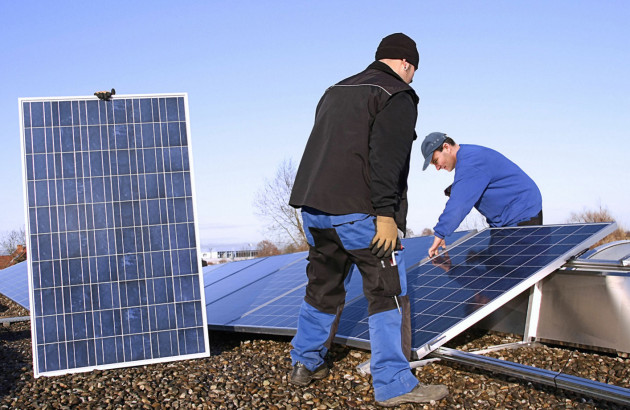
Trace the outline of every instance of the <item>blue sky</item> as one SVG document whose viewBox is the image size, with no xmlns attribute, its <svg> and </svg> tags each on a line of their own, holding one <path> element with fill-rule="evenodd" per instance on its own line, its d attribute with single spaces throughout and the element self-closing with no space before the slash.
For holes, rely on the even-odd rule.
<svg viewBox="0 0 630 410">
<path fill-rule="evenodd" d="M 0 162 L 2 206 L 0 234 L 24 224 L 23 190 L 17 101 L 19 97 L 80 96 L 115 87 L 119 94 L 188 92 L 200 235 L 203 247 L 235 246 L 263 240 L 262 223 L 253 213 L 253 195 L 284 159 L 299 160 L 311 128 L 317 102 L 326 87 L 365 68 L 371 62 L 380 39 L 393 32 L 403 32 L 417 40 L 421 64 L 412 85 L 420 97 L 417 131 L 420 140 L 431 131 L 444 131 L 458 142 L 484 145 L 500 151 L 526 171 L 540 186 L 546 223 L 564 223 L 572 212 L 606 206 L 621 225 L 630 230 L 630 160 L 630 24 L 630 3 L 623 1 L 298 1 L 217 1 L 213 2 L 119 1 L 97 2 L 0 0 L 0 39 L 2 86 L 0 93 Z M 417 233 L 434 225 L 446 202 L 442 192 L 454 175 L 432 169 L 423 172 L 419 142 L 414 147 L 409 185 L 409 227 Z"/>
</svg>

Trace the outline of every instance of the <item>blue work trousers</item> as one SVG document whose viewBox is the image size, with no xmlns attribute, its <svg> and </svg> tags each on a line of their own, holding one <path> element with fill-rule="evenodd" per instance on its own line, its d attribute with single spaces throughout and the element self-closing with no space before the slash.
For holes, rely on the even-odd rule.
<svg viewBox="0 0 630 410">
<path fill-rule="evenodd" d="M 401 249 L 394 258 L 378 258 L 370 252 L 369 247 L 375 234 L 375 216 L 364 214 L 330 215 L 311 208 L 302 208 L 303 225 L 309 245 L 309 263 L 307 267 L 308 284 L 299 315 L 297 332 L 292 341 L 293 348 L 291 354 L 293 365 L 299 361 L 312 371 L 321 365 L 334 337 L 339 318 L 344 305 L 346 292 L 344 284 L 353 265 L 357 266 L 363 278 L 363 293 L 368 301 L 369 329 L 371 349 L 371 371 L 376 401 L 382 401 L 404 394 L 412 390 L 418 383 L 409 366 L 410 344 L 410 313 L 407 293 L 406 272 Z"/>
</svg>

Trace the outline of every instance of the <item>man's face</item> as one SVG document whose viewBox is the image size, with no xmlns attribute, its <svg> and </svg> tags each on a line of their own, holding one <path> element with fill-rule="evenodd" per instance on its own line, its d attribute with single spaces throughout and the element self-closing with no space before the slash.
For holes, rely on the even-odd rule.
<svg viewBox="0 0 630 410">
<path fill-rule="evenodd" d="M 443 144 L 443 151 L 435 150 L 433 154 L 431 163 L 435 166 L 438 171 L 444 169 L 450 173 L 455 167 L 456 163 L 456 156 L 450 144 Z"/>
</svg>

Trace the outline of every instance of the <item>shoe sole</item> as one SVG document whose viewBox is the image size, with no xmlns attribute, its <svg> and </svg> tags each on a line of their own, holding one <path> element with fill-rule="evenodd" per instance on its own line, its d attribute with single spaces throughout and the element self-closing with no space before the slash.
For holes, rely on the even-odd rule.
<svg viewBox="0 0 630 410">
<path fill-rule="evenodd" d="M 383 407 L 394 407 L 399 406 L 403 404 L 415 404 L 428 403 L 432 401 L 436 401 L 436 402 L 441 400 L 449 394 L 448 390 L 444 389 L 440 394 L 434 394 L 433 398 L 428 397 L 422 398 L 416 397 L 417 401 L 410 398 L 404 399 L 406 398 L 401 398 L 403 397 L 390 399 L 390 401 L 386 403 L 384 402 L 380 402 L 376 401 L 376 405 Z"/>
</svg>

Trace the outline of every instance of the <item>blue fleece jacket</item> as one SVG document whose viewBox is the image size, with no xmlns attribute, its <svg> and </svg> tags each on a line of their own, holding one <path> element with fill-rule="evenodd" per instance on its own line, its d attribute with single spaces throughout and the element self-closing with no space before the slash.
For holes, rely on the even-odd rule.
<svg viewBox="0 0 630 410">
<path fill-rule="evenodd" d="M 450 197 L 438 222 L 434 228 L 435 236 L 443 238 L 449 235 L 456 229 L 471 210 L 473 206 L 484 216 L 491 227 L 514 226 L 518 223 L 529 219 L 537 215 L 542 209 L 542 199 L 540 191 L 533 180 L 515 164 L 498 152 L 488 148 L 476 145 L 460 144 L 455 167 L 455 174 Z"/>
</svg>

